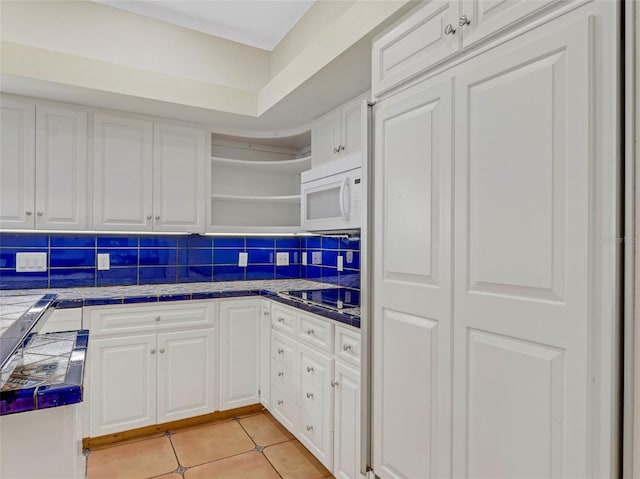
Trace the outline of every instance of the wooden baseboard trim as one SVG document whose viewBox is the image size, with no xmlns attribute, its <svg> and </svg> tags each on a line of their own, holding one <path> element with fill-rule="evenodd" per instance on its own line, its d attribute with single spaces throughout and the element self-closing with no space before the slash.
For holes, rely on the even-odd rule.
<svg viewBox="0 0 640 479">
<path fill-rule="evenodd" d="M 261 403 L 223 411 L 218 411 L 211 413 L 194 417 L 130 430 L 102 436 L 95 437 L 83 438 L 83 450 L 101 447 L 107 445 L 139 438 L 169 431 L 173 432 L 179 429 L 210 423 L 218 422 L 245 415 L 257 413 L 264 409 Z"/>
</svg>

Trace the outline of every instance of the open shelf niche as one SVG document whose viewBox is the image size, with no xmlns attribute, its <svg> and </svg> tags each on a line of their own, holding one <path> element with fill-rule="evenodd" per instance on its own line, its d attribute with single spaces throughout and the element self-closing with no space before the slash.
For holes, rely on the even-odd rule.
<svg viewBox="0 0 640 479">
<path fill-rule="evenodd" d="M 278 138 L 254 138 L 216 134 L 212 134 L 211 156 L 210 203 L 207 228 L 209 232 L 231 233 L 270 232 L 276 233 L 301 231 L 300 224 L 300 173 L 311 168 L 311 137 L 310 130 L 297 135 Z"/>
</svg>

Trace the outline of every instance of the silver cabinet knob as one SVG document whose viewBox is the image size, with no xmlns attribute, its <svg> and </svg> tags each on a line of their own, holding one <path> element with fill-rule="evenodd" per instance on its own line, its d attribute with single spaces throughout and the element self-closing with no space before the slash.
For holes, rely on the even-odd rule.
<svg viewBox="0 0 640 479">
<path fill-rule="evenodd" d="M 352 350 L 352 346 L 349 344 L 343 344 L 343 349 L 344 351 L 348 351 Z"/>
<path fill-rule="evenodd" d="M 284 317 L 278 317 L 278 322 L 283 323 L 285 321 Z"/>
<path fill-rule="evenodd" d="M 281 377 L 285 374 L 281 371 L 280 371 L 276 374 L 280 377 Z"/>
<path fill-rule="evenodd" d="M 163 349 L 162 347 L 159 351 L 160 353 L 164 353 L 165 351 L 164 347 Z"/>
<path fill-rule="evenodd" d="M 306 428 L 306 430 L 310 432 L 313 431 L 313 426 L 309 425 L 307 425 Z"/>
<path fill-rule="evenodd" d="M 284 354 L 284 349 L 280 348 L 277 351 L 277 353 L 281 355 Z"/>
<path fill-rule="evenodd" d="M 38 211 L 37 214 L 38 217 L 42 217 L 43 216 L 43 212 L 42 211 Z"/>
<path fill-rule="evenodd" d="M 313 329 L 309 329 L 308 331 L 307 329 L 307 334 L 309 335 L 313 335 L 315 334 Z"/>
<path fill-rule="evenodd" d="M 458 25 L 462 27 L 470 24 L 471 22 L 470 18 L 466 15 L 461 15 L 459 18 L 459 20 Z"/>
<path fill-rule="evenodd" d="M 27 211 L 24 213 L 28 216 L 31 216 L 32 215 L 32 211 Z"/>
<path fill-rule="evenodd" d="M 334 153 L 338 153 L 338 151 L 339 151 L 337 147 L 334 147 L 333 150 Z"/>
<path fill-rule="evenodd" d="M 147 215 L 146 219 L 149 220 L 153 219 L 152 218 L 152 215 Z"/>
<path fill-rule="evenodd" d="M 155 321 L 157 322 L 161 321 L 161 317 L 160 316 L 156 316 L 158 317 L 155 317 Z"/>
<path fill-rule="evenodd" d="M 283 404 L 283 400 L 278 400 L 277 403 L 278 405 L 282 405 Z"/>
<path fill-rule="evenodd" d="M 306 393 L 306 397 L 309 399 L 312 399 L 314 397 L 313 393 L 308 393 L 310 392 Z"/>
<path fill-rule="evenodd" d="M 445 27 L 444 31 L 445 35 L 451 35 L 455 34 L 456 30 L 451 24 L 447 24 Z"/>
<path fill-rule="evenodd" d="M 340 145 L 338 148 L 338 152 L 343 151 L 345 150 L 345 146 L 344 145 Z"/>
<path fill-rule="evenodd" d="M 309 366 L 305 369 L 308 370 L 306 371 L 310 373 L 314 371 L 314 368 L 310 366 Z"/>
<path fill-rule="evenodd" d="M 269 311 L 264 311 L 263 314 L 264 316 L 268 316 L 270 315 Z"/>
<path fill-rule="evenodd" d="M 331 381 L 331 386 L 335 388 L 336 387 L 340 384 L 336 381 Z"/>
<path fill-rule="evenodd" d="M 156 350 L 155 349 L 151 349 L 150 352 L 151 354 L 155 354 L 156 352 Z"/>
<path fill-rule="evenodd" d="M 158 216 L 157 214 L 155 217 L 156 220 L 159 220 L 160 218 L 159 214 Z"/>
</svg>

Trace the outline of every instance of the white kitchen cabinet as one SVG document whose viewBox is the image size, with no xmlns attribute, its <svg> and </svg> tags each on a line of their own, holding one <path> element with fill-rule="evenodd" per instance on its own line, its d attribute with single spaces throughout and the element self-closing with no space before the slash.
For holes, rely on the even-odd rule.
<svg viewBox="0 0 640 479">
<path fill-rule="evenodd" d="M 295 434 L 299 430 L 300 412 L 297 397 L 297 392 L 299 388 L 299 376 L 297 366 L 297 344 L 294 338 L 274 329 L 271 335 L 271 377 L 269 383 L 271 390 L 271 410 L 275 418 L 279 420 L 288 430 Z"/>
<path fill-rule="evenodd" d="M 94 229 L 99 230 L 120 230 L 151 231 L 153 227 L 153 206 L 152 202 L 153 172 L 153 122 L 105 114 L 94 114 Z"/>
<path fill-rule="evenodd" d="M 312 164 L 314 169 L 331 163 L 338 162 L 336 168 L 339 168 L 339 160 L 348 156 L 360 153 L 362 148 L 362 102 L 367 97 L 363 95 L 351 100 L 339 108 L 325 115 L 314 121 L 311 131 L 312 157 Z"/>
<path fill-rule="evenodd" d="M 90 330 L 89 352 L 87 369 L 90 377 L 87 399 L 89 410 L 89 435 L 94 437 L 213 412 L 216 408 L 217 374 L 216 327 L 213 301 L 190 301 L 163 305 L 103 306 L 85 308 L 83 315 L 83 327 Z"/>
<path fill-rule="evenodd" d="M 204 196 L 205 135 L 202 129 L 167 124 L 112 115 L 94 114 L 94 228 L 98 230 L 135 231 L 173 231 L 199 233 L 204 231 L 204 207 L 202 203 Z"/>
<path fill-rule="evenodd" d="M 2 153 L 0 159 L 1 174 L 0 197 L 0 228 L 81 230 L 87 228 L 88 203 L 87 114 L 83 111 L 34 103 L 10 98 L 3 98 L 1 109 L 1 131 Z"/>
<path fill-rule="evenodd" d="M 219 301 L 220 316 L 220 411 L 260 403 L 259 391 L 260 387 L 260 325 L 262 310 L 262 304 L 259 298 L 223 300 Z"/>
<path fill-rule="evenodd" d="M 271 302 L 267 300 L 261 300 L 261 312 L 259 321 L 260 327 L 260 361 L 260 401 L 266 409 L 270 407 L 271 389 L 270 385 L 271 363 Z"/>
<path fill-rule="evenodd" d="M 333 473 L 336 479 L 361 479 L 360 464 L 361 444 L 360 433 L 361 389 L 360 372 L 352 367 L 348 366 L 341 361 L 336 361 L 334 379 L 332 383 L 335 392 L 334 411 L 334 462 Z"/>
</svg>

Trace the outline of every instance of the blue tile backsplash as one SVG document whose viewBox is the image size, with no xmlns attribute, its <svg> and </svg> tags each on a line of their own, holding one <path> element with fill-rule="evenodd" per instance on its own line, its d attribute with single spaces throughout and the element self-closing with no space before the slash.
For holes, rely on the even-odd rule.
<svg viewBox="0 0 640 479">
<path fill-rule="evenodd" d="M 320 281 L 360 289 L 360 238 L 341 238 L 324 236 L 288 237 L 214 237 L 194 235 L 152 235 L 0 233 L 0 289 L 48 288 L 131 285 L 242 280 L 295 279 L 300 278 Z M 47 252 L 48 271 L 40 273 L 16 273 L 15 268 L 15 256 L 17 252 Z M 97 253 L 108 253 L 110 257 L 110 271 L 97 271 Z M 289 252 L 289 266 L 275 266 L 276 252 Z M 248 267 L 238 267 L 239 252 L 248 252 Z M 344 271 L 337 271 L 337 258 L 343 256 Z M 320 263 L 312 264 L 313 252 L 320 253 Z M 304 253 L 308 264 L 302 265 Z"/>
</svg>

